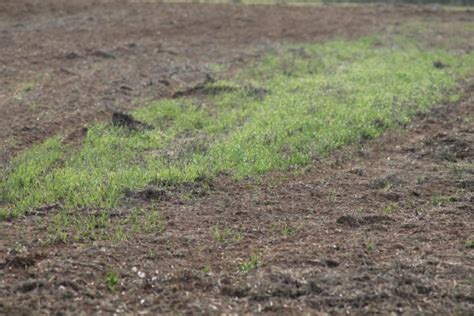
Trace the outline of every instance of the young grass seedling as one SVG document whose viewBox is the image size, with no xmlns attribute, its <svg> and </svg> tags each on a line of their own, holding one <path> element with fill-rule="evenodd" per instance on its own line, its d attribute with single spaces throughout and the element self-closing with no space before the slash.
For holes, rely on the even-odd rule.
<svg viewBox="0 0 474 316">
<path fill-rule="evenodd" d="M 152 249 L 150 249 L 148 253 L 147 258 L 151 260 L 154 260 L 158 258 L 158 255 L 156 251 Z"/>
<path fill-rule="evenodd" d="M 452 196 L 433 196 L 431 200 L 432 205 L 437 206 L 445 206 L 454 202 L 456 202 L 456 197 Z"/>
<path fill-rule="evenodd" d="M 302 224 L 293 225 L 286 223 L 282 223 L 278 224 L 274 223 L 275 224 L 272 224 L 270 230 L 274 233 L 287 237 L 293 236 L 297 234 L 303 229 L 304 225 Z"/>
<path fill-rule="evenodd" d="M 228 229 L 227 228 L 222 230 L 222 229 L 219 228 L 219 226 L 214 226 L 212 227 L 211 227 L 210 231 L 212 235 L 214 240 L 221 243 L 225 241 L 227 237 L 230 233 Z"/>
<path fill-rule="evenodd" d="M 255 253 L 256 254 L 252 254 L 248 260 L 243 262 L 239 264 L 239 271 L 246 273 L 257 268 L 260 264 L 261 263 L 261 259 L 260 255 Z"/>
<path fill-rule="evenodd" d="M 384 214 L 389 215 L 391 214 L 399 208 L 399 207 L 398 203 L 389 203 L 384 206 L 383 211 Z"/>
<path fill-rule="evenodd" d="M 474 249 L 474 238 L 467 240 L 465 244 L 465 248 L 472 249 Z"/>
<path fill-rule="evenodd" d="M 110 270 L 109 272 L 108 270 L 105 276 L 105 284 L 107 289 L 111 292 L 115 292 L 116 289 L 120 282 L 120 276 L 116 271 Z"/>
<path fill-rule="evenodd" d="M 371 239 L 369 239 L 368 241 L 367 239 L 366 246 L 367 251 L 373 251 L 375 248 L 375 244 L 373 240 Z"/>
<path fill-rule="evenodd" d="M 239 231 L 234 231 L 231 229 L 226 227 L 224 228 L 220 228 L 220 227 L 216 225 L 217 226 L 213 226 L 210 228 L 210 232 L 214 240 L 221 243 L 231 240 L 236 242 L 241 240 L 242 238 L 242 233 Z"/>
</svg>

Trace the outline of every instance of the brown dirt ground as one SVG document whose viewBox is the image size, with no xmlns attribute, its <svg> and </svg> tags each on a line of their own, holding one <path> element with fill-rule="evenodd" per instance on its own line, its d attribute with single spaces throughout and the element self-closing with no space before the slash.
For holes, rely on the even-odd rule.
<svg viewBox="0 0 474 316">
<path fill-rule="evenodd" d="M 404 131 L 391 131 L 378 139 L 336 152 L 297 175 L 271 174 L 256 182 L 251 180 L 235 182 L 223 177 L 215 180 L 208 191 L 191 190 L 189 195 L 168 196 L 143 194 L 139 202 L 145 207 L 151 206 L 149 198 L 158 197 L 157 205 L 167 222 L 164 232 L 153 234 L 140 234 L 123 243 L 97 242 L 90 244 L 45 244 L 47 221 L 41 212 L 23 219 L 0 224 L 0 240 L 8 242 L 0 252 L 0 314 L 60 313 L 161 313 L 206 314 L 262 312 L 272 314 L 331 313 L 355 313 L 469 315 L 474 307 L 474 250 L 465 247 L 466 240 L 474 237 L 473 187 L 474 129 L 474 81 L 466 87 L 466 96 L 458 104 L 445 104 L 418 118 Z M 121 284 L 115 293 L 107 292 L 103 276 L 111 269 L 120 272 Z M 240 233 L 241 240 L 230 238 L 219 241 L 210 232 L 216 226 Z M 244 274 L 238 267 L 253 254 L 261 257 L 258 268 Z"/>
<path fill-rule="evenodd" d="M 233 181 L 223 176 L 211 182 L 209 190 L 190 186 L 187 192 L 160 194 L 145 191 L 132 196 L 115 215 L 119 217 L 128 211 L 127 202 L 149 208 L 157 206 L 165 220 L 165 231 L 158 233 L 138 234 L 125 243 L 108 242 L 49 244 L 47 227 L 55 207 L 14 221 L 0 223 L 0 315 L 35 314 L 157 314 L 208 314 L 239 313 L 300 314 L 304 313 L 357 314 L 471 314 L 474 307 L 474 250 L 465 247 L 466 240 L 474 237 L 474 166 L 474 84 L 472 80 L 465 83 L 465 96 L 458 103 L 441 105 L 428 114 L 421 115 L 403 131 L 390 131 L 380 138 L 335 152 L 297 175 L 273 173 L 259 180 Z M 320 40 L 340 36 L 351 37 L 370 33 L 407 19 L 455 20 L 472 17 L 472 13 L 456 13 L 423 8 L 374 6 L 353 8 L 327 7 L 309 8 L 136 4 L 63 1 L 55 11 L 49 0 L 34 6 L 8 1 L 0 3 L 0 42 L 10 44 L 0 46 L 0 108 L 0 140 L 15 140 L 15 146 L 5 146 L 5 157 L 57 132 L 70 132 L 91 120 L 107 118 L 113 110 L 134 108 L 133 100 L 167 96 L 192 86 L 207 76 L 209 61 L 236 65 L 288 41 Z M 113 294 L 106 289 L 103 278 L 109 269 L 120 273 L 121 283 Z M 245 273 L 238 269 L 253 253 L 260 256 L 258 268 Z M 229 229 L 231 236 L 219 242 L 210 231 L 216 226 Z M 32 78 L 42 78 L 24 93 L 21 84 Z"/>
<path fill-rule="evenodd" d="M 192 87 L 206 79 L 212 72 L 212 65 L 221 64 L 236 66 L 273 49 L 282 43 L 321 40 L 338 37 L 351 38 L 380 31 L 410 19 L 432 19 L 441 21 L 448 19 L 472 19 L 472 12 L 452 12 L 424 7 L 390 6 L 381 5 L 361 7 L 315 6 L 305 7 L 143 3 L 139 1 L 45 0 L 3 0 L 0 4 L 0 120 L 0 166 L 5 165 L 17 152 L 59 132 L 79 137 L 82 129 L 90 121 L 108 119 L 113 111 L 132 109 L 152 99 L 171 96 L 178 91 Z"/>
</svg>

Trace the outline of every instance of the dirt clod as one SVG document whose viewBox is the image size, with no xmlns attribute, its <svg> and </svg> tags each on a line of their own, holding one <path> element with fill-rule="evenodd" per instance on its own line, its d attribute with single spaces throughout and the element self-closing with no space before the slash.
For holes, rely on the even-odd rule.
<svg viewBox="0 0 474 316">
<path fill-rule="evenodd" d="M 80 55 L 78 53 L 74 52 L 70 52 L 68 53 L 64 56 L 65 58 L 70 60 L 75 59 L 80 57 Z"/>
<path fill-rule="evenodd" d="M 154 128 L 154 127 L 148 124 L 135 120 L 131 115 L 120 112 L 114 112 L 112 115 L 112 122 L 114 126 L 116 126 L 124 128 L 132 131 L 149 130 Z"/>
<path fill-rule="evenodd" d="M 138 199 L 146 201 L 161 201 L 165 200 L 169 198 L 168 192 L 164 189 L 160 188 L 149 187 L 142 190 L 136 191 L 130 190 L 126 190 L 125 193 L 125 197 L 127 198 Z"/>
<path fill-rule="evenodd" d="M 336 222 L 339 224 L 343 225 L 348 227 L 355 228 L 365 225 L 370 225 L 380 223 L 388 223 L 393 222 L 393 219 L 388 216 L 382 215 L 372 215 L 360 217 L 357 217 L 349 215 L 343 215 L 338 218 Z"/>
<path fill-rule="evenodd" d="M 247 95 L 254 98 L 258 100 L 263 100 L 266 95 L 270 93 L 271 92 L 267 89 L 263 87 L 257 87 L 249 84 L 244 87 Z"/>
<path fill-rule="evenodd" d="M 115 56 L 112 54 L 101 50 L 97 50 L 92 53 L 92 57 L 93 56 L 106 59 L 115 59 Z"/>
<path fill-rule="evenodd" d="M 32 279 L 34 280 L 29 280 L 21 282 L 20 282 L 14 286 L 14 292 L 20 292 L 24 293 L 34 291 L 32 290 L 39 289 L 45 287 L 47 283 L 46 282 L 45 280 L 38 280 Z"/>
<path fill-rule="evenodd" d="M 336 222 L 339 224 L 350 227 L 354 227 L 353 228 L 361 226 L 361 225 L 356 217 L 348 215 L 343 215 L 338 218 Z"/>
<path fill-rule="evenodd" d="M 442 69 L 448 67 L 448 65 L 444 63 L 443 62 L 438 60 L 439 61 L 434 61 L 433 64 L 434 67 L 438 69 Z"/>
</svg>

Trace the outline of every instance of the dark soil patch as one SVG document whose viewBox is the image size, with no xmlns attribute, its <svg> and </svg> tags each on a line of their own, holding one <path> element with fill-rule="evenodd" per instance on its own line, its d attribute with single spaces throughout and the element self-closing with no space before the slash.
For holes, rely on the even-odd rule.
<svg viewBox="0 0 474 316">
<path fill-rule="evenodd" d="M 9 256 L 11 257 L 7 257 L 3 263 L 0 263 L 0 269 L 15 268 L 21 268 L 26 269 L 30 267 L 35 265 L 37 260 L 35 257 L 31 256 L 24 257 L 20 256 Z"/>
<path fill-rule="evenodd" d="M 358 227 L 365 225 L 370 225 L 378 223 L 385 223 L 385 224 L 393 222 L 393 219 L 388 216 L 382 215 L 374 215 L 366 216 L 358 218 L 353 216 L 348 215 L 344 215 L 344 216 L 339 217 L 336 222 L 339 224 L 349 227 L 355 228 Z"/>
<path fill-rule="evenodd" d="M 433 137 L 424 140 L 425 146 L 422 156 L 438 160 L 455 162 L 461 160 L 474 157 L 474 143 L 469 136 L 473 132 L 463 131 L 456 135 L 449 135 L 445 133 L 441 133 L 437 134 Z"/>
<path fill-rule="evenodd" d="M 131 115 L 119 112 L 114 112 L 112 115 L 112 124 L 115 126 L 123 128 L 132 131 L 137 131 L 150 130 L 154 128 L 154 127 L 148 124 L 135 120 Z"/>
<path fill-rule="evenodd" d="M 434 61 L 433 64 L 434 67 L 438 69 L 442 69 L 447 67 L 449 66 L 441 61 Z"/>
<path fill-rule="evenodd" d="M 263 87 L 258 87 L 251 85 L 246 85 L 245 88 L 246 94 L 258 100 L 263 100 L 266 95 L 270 93 L 271 92 L 267 89 Z"/>
<path fill-rule="evenodd" d="M 125 198 L 128 199 L 137 199 L 147 201 L 160 201 L 164 200 L 169 199 L 169 191 L 165 189 L 161 188 L 149 187 L 142 190 L 135 191 L 131 190 L 126 190 L 125 193 Z"/>
<path fill-rule="evenodd" d="M 26 280 L 15 285 L 13 291 L 16 292 L 26 293 L 35 290 L 42 288 L 47 284 L 44 280 Z"/>
</svg>

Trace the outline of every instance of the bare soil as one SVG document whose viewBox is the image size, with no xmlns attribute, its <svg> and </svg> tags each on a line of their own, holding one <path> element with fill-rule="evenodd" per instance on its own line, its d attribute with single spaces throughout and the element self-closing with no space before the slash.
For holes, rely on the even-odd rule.
<svg viewBox="0 0 474 316">
<path fill-rule="evenodd" d="M 165 220 L 164 232 L 134 235 L 128 242 L 47 243 L 49 222 L 56 206 L 46 207 L 29 216 L 0 224 L 0 315 L 127 313 L 216 314 L 233 313 L 300 314 L 304 313 L 357 314 L 471 314 L 474 309 L 474 250 L 465 246 L 474 233 L 474 132 L 474 84 L 472 80 L 465 83 L 464 98 L 454 104 L 443 104 L 427 114 L 421 114 L 403 131 L 390 131 L 380 138 L 337 151 L 298 174 L 270 174 L 259 180 L 234 181 L 224 176 L 212 181 L 205 187 L 198 185 L 180 188 L 177 192 L 158 192 L 151 188 L 141 192 L 130 192 L 121 208 L 112 216 L 124 216 L 128 205 L 148 207 L 156 204 Z M 0 111 L 0 139 L 5 142 L 5 158 L 56 132 L 70 133 L 95 119 L 107 119 L 115 112 L 133 108 L 144 103 L 131 101 L 168 96 L 196 85 L 210 74 L 208 63 L 220 62 L 235 66 L 272 49 L 282 43 L 364 35 L 410 19 L 453 20 L 472 17 L 472 13 L 399 6 L 335 7 L 233 6 L 103 3 L 89 1 L 33 2 L 4 1 L 0 6 Z M 107 289 L 104 280 L 109 270 L 117 271 L 122 280 L 113 293 Z M 258 267 L 242 272 L 242 264 L 253 255 L 258 255 Z M 231 231 L 223 241 L 211 233 L 215 226 Z M 30 89 L 20 88 L 32 78 L 42 79 Z"/>
</svg>

